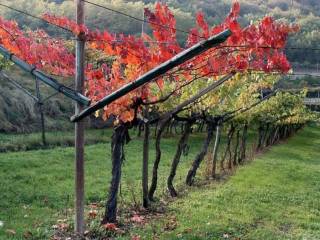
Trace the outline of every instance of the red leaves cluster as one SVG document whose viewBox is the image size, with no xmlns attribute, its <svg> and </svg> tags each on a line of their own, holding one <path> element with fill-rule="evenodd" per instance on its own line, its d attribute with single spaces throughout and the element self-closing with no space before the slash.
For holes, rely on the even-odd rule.
<svg viewBox="0 0 320 240">
<path fill-rule="evenodd" d="M 240 12 L 240 6 L 238 2 L 234 2 L 230 12 L 223 23 L 208 30 L 208 24 L 204 19 L 202 14 L 197 14 L 197 28 L 193 29 L 189 35 L 187 45 L 192 46 L 203 38 L 208 38 L 208 31 L 212 36 L 226 29 L 231 29 L 232 35 L 225 43 L 206 53 L 199 56 L 192 61 L 205 61 L 209 62 L 200 70 L 205 73 L 211 73 L 214 75 L 220 75 L 228 73 L 232 71 L 242 72 L 248 70 L 262 71 L 267 72 L 274 71 L 287 73 L 290 69 L 290 65 L 283 51 L 289 34 L 298 30 L 298 26 L 292 26 L 279 22 L 274 21 L 271 17 L 266 17 L 257 24 L 252 24 L 245 28 L 241 27 L 237 19 Z"/>
<path fill-rule="evenodd" d="M 0 44 L 18 57 L 40 69 L 47 71 L 50 73 L 65 76 L 69 76 L 74 74 L 74 55 L 69 52 L 62 41 L 52 38 L 42 30 L 24 32 L 20 30 L 16 22 L 12 21 L 7 21 L 0 17 Z"/>
<path fill-rule="evenodd" d="M 88 29 L 85 25 L 79 25 L 74 21 L 73 21 L 66 17 L 60 17 L 48 14 L 45 14 L 41 17 L 48 22 L 58 26 L 60 26 L 71 31 L 72 32 L 77 36 L 78 35 L 81 33 L 88 34 L 89 30 Z"/>
<path fill-rule="evenodd" d="M 116 231 L 118 229 L 116 225 L 113 223 L 108 223 L 101 226 L 108 231 Z"/>
<path fill-rule="evenodd" d="M 174 16 L 169 9 L 167 5 L 162 5 L 158 2 L 155 7 L 155 11 L 151 12 L 149 9 L 145 9 L 145 15 L 153 30 L 153 35 L 154 39 L 146 35 L 144 37 L 145 40 L 150 41 L 157 41 L 158 43 L 153 45 L 152 47 L 158 50 L 158 54 L 154 56 L 155 60 L 159 62 L 163 62 L 177 54 L 182 50 L 177 41 L 176 32 L 176 21 Z"/>
<path fill-rule="evenodd" d="M 165 83 L 171 83 L 177 88 L 184 83 L 191 80 L 195 76 L 217 76 L 226 74 L 234 71 L 241 72 L 249 70 L 286 72 L 290 69 L 290 65 L 283 51 L 289 34 L 298 30 L 297 27 L 275 21 L 270 17 L 266 17 L 256 24 L 252 24 L 245 28 L 241 27 L 237 19 L 240 12 L 240 4 L 236 1 L 232 6 L 230 13 L 222 23 L 216 26 L 210 27 L 202 13 L 198 13 L 196 17 L 197 27 L 190 30 L 186 45 L 189 47 L 222 31 L 229 28 L 233 34 L 225 43 L 206 52 L 194 58 L 161 78 L 156 79 L 157 86 L 162 89 Z M 153 36 L 144 35 L 140 37 L 121 34 L 114 34 L 107 31 L 92 31 L 84 25 L 80 26 L 68 18 L 48 15 L 44 15 L 45 20 L 68 29 L 76 35 L 84 33 L 88 42 L 88 46 L 96 51 L 100 51 L 114 59 L 111 65 L 105 64 L 98 68 L 88 64 L 86 71 L 87 86 L 87 94 L 94 102 L 135 80 L 140 76 L 184 50 L 178 43 L 176 35 L 176 20 L 167 5 L 157 3 L 154 11 L 145 8 L 145 15 L 153 31 Z M 0 43 L 9 50 L 29 63 L 52 73 L 68 76 L 74 74 L 74 56 L 64 47 L 64 43 L 59 40 L 50 38 L 44 31 L 28 32 L 21 32 L 15 22 L 7 21 L 0 18 Z M 150 83 L 143 87 L 125 96 L 106 107 L 102 113 L 103 118 L 107 118 L 112 115 L 124 122 L 131 121 L 135 115 L 133 107 L 137 99 L 148 100 L 155 98 L 150 87 Z"/>
</svg>

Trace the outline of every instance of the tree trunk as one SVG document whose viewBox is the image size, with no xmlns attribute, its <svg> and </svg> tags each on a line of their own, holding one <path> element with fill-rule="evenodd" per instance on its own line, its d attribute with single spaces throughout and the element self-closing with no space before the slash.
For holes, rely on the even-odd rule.
<svg viewBox="0 0 320 240">
<path fill-rule="evenodd" d="M 276 126 L 275 129 L 275 131 L 273 135 L 272 142 L 273 146 L 278 140 L 279 134 L 279 126 Z"/>
<path fill-rule="evenodd" d="M 172 135 L 173 133 L 173 129 L 175 125 L 175 121 L 173 120 L 169 126 L 169 134 Z"/>
<path fill-rule="evenodd" d="M 177 195 L 177 193 L 173 185 L 173 181 L 176 174 L 176 172 L 178 165 L 180 161 L 181 155 L 190 135 L 191 129 L 193 123 L 191 122 L 187 122 L 185 125 L 184 131 L 179 141 L 179 142 L 176 153 L 172 161 L 171 169 L 170 174 L 167 181 L 168 191 L 169 189 L 170 194 L 172 197 L 176 197 Z"/>
<path fill-rule="evenodd" d="M 178 128 L 179 130 L 178 126 L 179 128 L 179 122 L 176 122 L 175 127 L 174 125 L 175 133 L 176 134 L 180 134 L 181 133 L 182 134 L 184 132 L 179 132 Z"/>
<path fill-rule="evenodd" d="M 238 129 L 236 135 L 236 143 L 234 149 L 233 164 L 234 166 L 238 165 L 238 156 L 241 154 L 237 151 L 239 151 L 240 137 L 240 129 Z"/>
<path fill-rule="evenodd" d="M 273 135 L 275 131 L 275 126 L 271 126 L 271 128 L 269 130 L 268 136 L 266 140 L 266 146 L 271 146 L 272 144 Z"/>
<path fill-rule="evenodd" d="M 233 126 L 232 124 L 228 135 L 228 141 L 226 150 L 226 154 L 229 154 L 228 165 L 228 169 L 232 170 L 232 159 L 231 144 L 234 134 L 235 130 L 234 124 Z"/>
<path fill-rule="evenodd" d="M 220 144 L 221 136 L 221 127 L 223 127 L 219 124 L 217 124 L 216 129 L 215 142 L 213 150 L 212 166 L 212 170 L 211 172 L 212 178 L 215 178 L 216 176 L 216 170 L 217 162 L 218 152 Z"/>
<path fill-rule="evenodd" d="M 167 125 L 166 134 L 167 136 L 170 132 L 170 127 L 172 123 L 172 120 L 170 120 Z"/>
<path fill-rule="evenodd" d="M 232 138 L 234 131 L 234 127 L 232 124 L 231 126 L 228 133 L 227 138 L 227 143 L 225 152 L 222 159 L 220 163 L 220 167 L 223 171 L 225 170 L 224 165 L 224 163 L 227 157 L 227 156 L 229 152 L 229 163 L 230 165 L 231 152 L 230 150 Z"/>
<path fill-rule="evenodd" d="M 111 148 L 112 160 L 112 177 L 110 186 L 109 190 L 109 194 L 106 206 L 104 217 L 101 224 L 111 223 L 115 223 L 117 214 L 117 198 L 121 177 L 121 169 L 122 163 L 124 159 L 124 152 L 123 150 L 127 132 L 127 128 L 123 125 L 119 125 L 114 131 L 112 138 Z"/>
<path fill-rule="evenodd" d="M 268 133 L 270 128 L 270 124 L 268 122 L 266 125 L 266 128 L 263 135 L 262 139 L 262 143 L 261 148 L 264 148 L 266 145 Z"/>
<path fill-rule="evenodd" d="M 158 169 L 161 157 L 161 151 L 160 144 L 162 135 L 165 128 L 168 124 L 170 122 L 171 118 L 165 118 L 167 119 L 163 119 L 159 124 L 157 133 L 155 146 L 156 148 L 156 156 L 153 167 L 153 172 L 151 184 L 149 191 L 149 200 L 153 201 L 154 200 L 153 197 L 157 187 L 157 185 Z"/>
<path fill-rule="evenodd" d="M 242 163 L 246 158 L 246 147 L 247 143 L 246 145 L 247 139 L 248 126 L 249 125 L 245 124 L 243 130 L 242 138 L 241 143 L 241 153 L 239 162 Z"/>
<path fill-rule="evenodd" d="M 158 136 L 157 135 L 158 128 L 159 126 L 159 124 L 160 123 L 156 122 L 154 130 L 154 137 Z"/>
<path fill-rule="evenodd" d="M 188 173 L 186 180 L 186 184 L 190 186 L 193 184 L 194 178 L 196 174 L 196 172 L 200 165 L 208 150 L 208 148 L 213 137 L 214 128 L 215 127 L 211 124 L 208 125 L 207 136 L 203 144 L 201 152 L 198 154 L 193 162 L 192 166 Z"/>
<path fill-rule="evenodd" d="M 138 132 L 137 137 L 139 137 L 140 138 L 142 134 L 142 131 L 144 131 L 144 125 L 143 121 L 139 121 L 138 126 Z"/>
</svg>

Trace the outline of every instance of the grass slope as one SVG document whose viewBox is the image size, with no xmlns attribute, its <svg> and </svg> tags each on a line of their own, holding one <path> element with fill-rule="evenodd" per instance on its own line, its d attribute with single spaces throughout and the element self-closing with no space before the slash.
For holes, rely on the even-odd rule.
<svg viewBox="0 0 320 240">
<path fill-rule="evenodd" d="M 163 219 L 161 224 L 150 225 L 139 234 L 150 240 L 153 232 L 161 239 L 234 239 L 271 240 L 300 239 L 313 240 L 320 239 L 320 156 L 319 150 L 320 138 L 320 129 L 308 127 L 287 143 L 273 147 L 269 152 L 260 156 L 252 163 L 239 169 L 226 183 L 214 184 L 200 188 L 195 188 L 188 195 L 176 201 L 170 205 L 170 217 Z M 165 231 L 173 217 L 177 223 L 177 228 L 171 232 Z"/>
</svg>

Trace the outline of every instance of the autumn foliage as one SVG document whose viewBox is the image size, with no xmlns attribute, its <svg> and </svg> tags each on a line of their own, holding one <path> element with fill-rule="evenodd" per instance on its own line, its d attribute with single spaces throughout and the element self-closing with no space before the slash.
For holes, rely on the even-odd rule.
<svg viewBox="0 0 320 240">
<path fill-rule="evenodd" d="M 239 3 L 235 1 L 229 14 L 221 24 L 213 27 L 209 26 L 201 12 L 196 15 L 196 27 L 190 30 L 184 47 L 180 46 L 177 40 L 176 20 L 167 5 L 157 3 L 154 10 L 145 9 L 145 15 L 152 29 L 152 35 L 143 34 L 139 37 L 128 35 L 111 33 L 106 30 L 102 32 L 97 30 L 92 30 L 85 26 L 78 26 L 74 21 L 64 17 L 53 16 L 48 14 L 42 15 L 45 20 L 68 29 L 76 35 L 84 32 L 87 42 L 87 47 L 111 57 L 113 62 L 102 64 L 98 67 L 92 64 L 86 65 L 86 94 L 95 102 L 118 89 L 122 86 L 133 81 L 143 74 L 176 55 L 183 50 L 226 29 L 232 30 L 232 35 L 225 43 L 206 52 L 196 57 L 154 81 L 128 94 L 106 107 L 99 113 L 106 119 L 112 115 L 122 122 L 132 121 L 139 108 L 136 104 L 142 101 L 148 101 L 158 99 L 165 84 L 169 84 L 173 91 L 196 77 L 202 76 L 214 78 L 232 72 L 243 72 L 250 70 L 269 72 L 280 72 L 287 73 L 290 69 L 290 65 L 283 51 L 289 34 L 298 30 L 297 27 L 275 21 L 270 17 L 266 17 L 259 22 L 250 25 L 244 28 L 238 22 L 240 7 Z M 71 77 L 74 73 L 74 65 L 75 59 L 74 54 L 67 50 L 63 41 L 49 37 L 44 31 L 40 30 L 33 32 L 20 30 L 15 22 L 5 20 L 0 18 L 0 44 L 29 63 L 50 73 Z"/>
<path fill-rule="evenodd" d="M 24 31 L 20 30 L 18 24 L 13 21 L 8 21 L 0 17 L 0 44 L 7 49 L 13 54 L 38 68 L 53 74 L 68 76 L 74 75 L 75 61 L 75 57 L 65 46 L 64 41 L 50 37 L 44 30 L 28 31 Z"/>
</svg>

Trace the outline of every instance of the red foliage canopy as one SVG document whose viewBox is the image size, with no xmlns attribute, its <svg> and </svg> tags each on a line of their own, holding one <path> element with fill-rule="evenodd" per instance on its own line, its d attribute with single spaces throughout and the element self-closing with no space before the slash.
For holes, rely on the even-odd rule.
<svg viewBox="0 0 320 240">
<path fill-rule="evenodd" d="M 220 76 L 232 72 L 243 72 L 249 70 L 272 72 L 276 71 L 285 73 L 289 71 L 290 65 L 283 51 L 289 34 L 298 30 L 297 26 L 293 26 L 275 21 L 270 17 L 263 18 L 259 23 L 250 25 L 245 28 L 241 27 L 237 19 L 240 11 L 240 4 L 236 1 L 232 6 L 230 13 L 220 25 L 210 27 L 204 17 L 203 13 L 198 13 L 196 17 L 197 26 L 190 30 L 185 46 L 189 47 L 222 31 L 229 28 L 233 34 L 225 43 L 206 52 L 196 57 L 163 76 L 155 80 L 161 90 L 165 83 L 170 82 L 175 89 L 196 77 L 201 76 L 211 77 Z M 176 20 L 167 5 L 156 3 L 154 12 L 145 8 L 145 15 L 153 31 L 153 36 L 144 35 L 140 37 L 128 35 L 111 33 L 107 31 L 93 31 L 85 26 L 79 26 L 73 21 L 65 17 L 58 17 L 47 14 L 43 16 L 45 20 L 69 29 L 76 35 L 82 32 L 86 34 L 89 48 L 103 52 L 107 55 L 114 57 L 113 63 L 109 65 L 103 64 L 99 69 L 89 64 L 86 69 L 87 89 L 87 95 L 95 102 L 126 84 L 133 81 L 143 74 L 176 55 L 184 49 L 178 44 L 176 33 Z M 44 31 L 28 32 L 21 32 L 15 22 L 7 21 L 0 19 L 0 44 L 28 62 L 48 71 L 66 76 L 74 74 L 74 57 L 64 46 L 60 40 L 50 38 Z M 113 115 L 123 122 L 131 121 L 134 117 L 134 111 L 133 106 L 137 99 L 146 100 L 154 99 L 158 96 L 151 93 L 150 83 L 123 97 L 106 107 L 102 114 L 105 119 Z"/>
<path fill-rule="evenodd" d="M 16 22 L 12 21 L 7 21 L 0 17 L 0 44 L 18 57 L 24 60 L 28 63 L 38 68 L 50 72 L 48 73 L 66 76 L 74 75 L 75 67 L 74 63 L 75 63 L 74 56 L 65 46 L 64 41 L 52 38 L 43 30 L 31 31 L 25 31 L 20 30 Z"/>
</svg>

